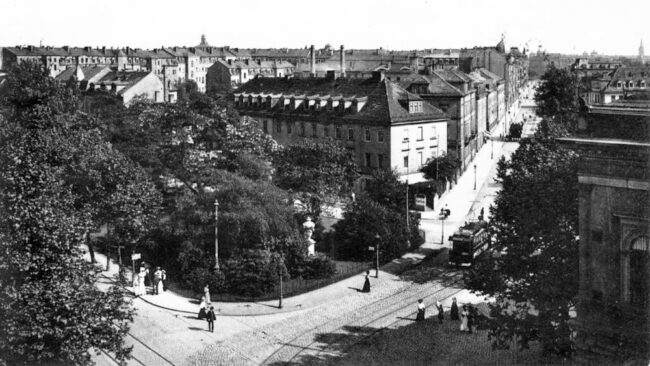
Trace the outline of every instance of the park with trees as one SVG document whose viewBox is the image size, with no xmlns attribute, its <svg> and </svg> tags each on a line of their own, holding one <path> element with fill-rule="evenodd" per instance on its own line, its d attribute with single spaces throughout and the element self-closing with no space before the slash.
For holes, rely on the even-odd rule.
<svg viewBox="0 0 650 366">
<path fill-rule="evenodd" d="M 0 153 L 2 190 L 0 194 L 2 262 L 0 269 L 0 324 L 4 330 L 0 336 L 0 363 L 92 364 L 91 351 L 101 349 L 124 361 L 131 353 L 124 340 L 135 312 L 122 287 L 116 286 L 101 292 L 96 285 L 95 250 L 114 257 L 119 249 L 121 265 L 128 266 L 131 253 L 140 253 L 147 262 L 163 266 L 179 285 L 198 292 L 208 283 L 213 293 L 252 298 L 275 294 L 278 280 L 330 278 L 337 270 L 329 256 L 309 256 L 301 226 L 307 216 L 315 218 L 317 238 L 334 247 L 337 259 L 367 261 L 372 256 L 367 247 L 382 240 L 382 263 L 391 260 L 420 242 L 417 217 L 411 215 L 407 229 L 404 187 L 393 172 L 383 172 L 370 179 L 368 192 L 351 201 L 352 188 L 360 175 L 349 152 L 332 141 L 281 146 L 258 128 L 255 119 L 241 118 L 228 104 L 198 92 L 192 82 L 182 86 L 178 104 L 155 104 L 140 98 L 126 108 L 111 91 L 78 91 L 75 83 L 59 84 L 38 64 L 26 62 L 12 68 L 0 93 Z M 321 206 L 342 202 L 347 208 L 343 218 L 326 235 L 320 222 Z M 106 236 L 99 241 L 90 238 L 102 226 L 107 227 Z M 218 226 L 218 253 L 215 253 L 215 221 Z M 92 260 L 84 259 L 86 247 Z M 215 215 L 215 201 L 218 205 L 218 221 Z"/>
</svg>

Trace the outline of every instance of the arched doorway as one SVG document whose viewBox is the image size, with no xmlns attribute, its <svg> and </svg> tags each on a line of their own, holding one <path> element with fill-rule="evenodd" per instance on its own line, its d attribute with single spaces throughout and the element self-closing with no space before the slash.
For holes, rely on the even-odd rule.
<svg viewBox="0 0 650 366">
<path fill-rule="evenodd" d="M 650 305 L 650 268 L 650 239 L 646 236 L 641 236 L 633 239 L 630 246 L 629 263 L 629 299 L 632 304 L 646 308 Z"/>
</svg>

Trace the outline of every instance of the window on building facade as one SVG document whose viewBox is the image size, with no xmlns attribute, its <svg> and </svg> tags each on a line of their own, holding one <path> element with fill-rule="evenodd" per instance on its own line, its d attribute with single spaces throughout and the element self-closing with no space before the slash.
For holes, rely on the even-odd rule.
<svg viewBox="0 0 650 366">
<path fill-rule="evenodd" d="M 335 135 L 336 139 L 341 139 L 342 137 L 342 133 L 341 128 L 340 126 L 336 126 L 335 131 Z"/>
<path fill-rule="evenodd" d="M 268 133 L 268 122 L 267 120 L 263 120 L 263 131 L 264 133 Z"/>
<path fill-rule="evenodd" d="M 622 88 L 622 82 L 620 81 L 618 81 L 616 85 L 617 85 L 617 88 Z"/>
<path fill-rule="evenodd" d="M 371 156 L 371 154 L 370 153 L 366 153 L 365 156 L 365 163 L 366 167 L 372 167 Z"/>
<path fill-rule="evenodd" d="M 418 128 L 418 137 L 417 139 L 418 141 L 422 141 L 423 139 L 423 127 L 421 126 L 419 127 Z"/>
<path fill-rule="evenodd" d="M 329 137 L 329 128 L 328 126 L 324 126 L 323 131 L 323 135 L 325 138 Z"/>
<path fill-rule="evenodd" d="M 354 141 L 354 130 L 352 128 L 348 128 L 348 140 L 352 141 L 353 139 Z"/>
<path fill-rule="evenodd" d="M 279 121 L 275 121 L 274 123 L 275 127 L 275 131 L 278 133 L 281 133 L 281 122 Z"/>
<path fill-rule="evenodd" d="M 300 128 L 300 136 L 304 137 L 305 135 L 306 137 L 305 127 L 305 123 L 303 123 L 305 122 L 301 123 Z"/>
<path fill-rule="evenodd" d="M 378 142 L 384 142 L 384 132 L 380 130 L 379 132 L 378 130 Z"/>
<path fill-rule="evenodd" d="M 422 151 L 418 151 L 417 156 L 418 154 L 418 160 L 416 161 L 420 162 L 417 164 L 422 165 L 424 163 L 423 158 L 423 153 Z"/>
<path fill-rule="evenodd" d="M 292 130 L 293 124 L 292 122 L 286 122 L 287 134 L 292 134 Z"/>
<path fill-rule="evenodd" d="M 641 80 L 639 84 L 639 85 L 641 88 L 645 88 L 646 87 L 646 83 L 645 80 Z"/>
<path fill-rule="evenodd" d="M 404 129 L 403 132 L 403 142 L 408 142 L 409 140 L 409 133 L 408 129 Z"/>
<path fill-rule="evenodd" d="M 404 168 L 408 168 L 409 166 L 408 156 L 404 156 L 403 159 L 403 164 Z"/>
<path fill-rule="evenodd" d="M 378 161 L 378 167 L 380 168 L 384 168 L 384 156 L 383 154 L 379 154 L 377 155 Z"/>
<path fill-rule="evenodd" d="M 317 137 L 317 125 L 316 123 L 312 123 L 312 137 Z"/>
<path fill-rule="evenodd" d="M 436 140 L 438 138 L 437 131 L 436 127 L 434 125 L 432 128 L 432 135 L 430 139 L 432 140 Z"/>
<path fill-rule="evenodd" d="M 648 266 L 650 265 L 650 239 L 646 236 L 641 236 L 633 241 L 631 244 L 629 273 L 630 297 L 630 303 L 646 308 L 650 305 L 648 302 L 649 298 L 650 279 Z"/>
<path fill-rule="evenodd" d="M 369 142 L 370 140 L 371 142 L 371 136 L 370 129 L 366 128 L 365 131 L 365 141 Z"/>
</svg>

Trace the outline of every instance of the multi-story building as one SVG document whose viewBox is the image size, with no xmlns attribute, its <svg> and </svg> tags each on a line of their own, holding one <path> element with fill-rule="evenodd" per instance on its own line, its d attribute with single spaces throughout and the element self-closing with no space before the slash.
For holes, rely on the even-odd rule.
<svg viewBox="0 0 650 366">
<path fill-rule="evenodd" d="M 577 151 L 580 156 L 578 175 L 579 193 L 579 289 L 577 299 L 577 316 L 573 325 L 576 335 L 577 360 L 582 364 L 597 365 L 620 364 L 645 365 L 650 362 L 650 173 L 648 168 L 650 160 L 650 102 L 623 100 L 608 104 L 586 105 L 579 122 L 579 130 L 575 137 L 561 139 L 565 145 Z"/>
<path fill-rule="evenodd" d="M 129 70 L 115 71 L 107 66 L 77 66 L 75 67 L 70 67 L 58 75 L 55 79 L 62 83 L 76 82 L 80 90 L 85 91 L 94 91 L 98 90 L 108 92 L 121 98 L 123 103 L 128 106 L 131 102 L 133 98 L 140 97 L 156 102 L 164 102 L 164 89 L 163 84 L 159 78 L 153 72 L 145 71 L 127 71 Z"/>
<path fill-rule="evenodd" d="M 603 74 L 599 77 L 583 77 L 581 80 L 581 95 L 588 104 L 597 104 L 601 103 L 606 104 L 619 100 L 628 99 L 642 99 L 650 97 L 650 66 L 642 65 L 640 66 L 623 66 Z"/>
<path fill-rule="evenodd" d="M 382 73 L 376 73 L 372 79 L 351 79 L 335 78 L 333 71 L 326 78 L 255 78 L 234 92 L 235 107 L 241 115 L 252 117 L 258 120 L 263 131 L 271 135 L 281 144 L 290 144 L 306 138 L 319 140 L 332 139 L 339 141 L 351 150 L 363 172 L 367 173 L 376 168 L 393 168 L 401 175 L 419 175 L 418 170 L 430 157 L 444 153 L 446 149 L 448 116 L 416 95 L 405 90 L 395 83 L 385 79 Z"/>
<path fill-rule="evenodd" d="M 228 60 L 226 61 L 220 60 L 214 63 L 208 69 L 206 77 L 206 92 L 226 92 L 238 87 L 252 79 L 259 77 L 286 77 L 294 75 L 295 66 L 287 61 L 264 61 L 258 60 L 256 61 L 247 59 L 239 61 Z"/>
<path fill-rule="evenodd" d="M 465 72 L 470 72 L 477 68 L 484 68 L 504 79 L 505 96 L 508 109 L 518 101 L 520 89 L 524 87 L 528 81 L 528 58 L 524 51 L 522 54 L 517 47 L 512 47 L 509 53 L 506 52 L 503 38 L 495 47 L 477 47 L 470 49 L 461 49 L 460 54 L 460 68 Z"/>
</svg>

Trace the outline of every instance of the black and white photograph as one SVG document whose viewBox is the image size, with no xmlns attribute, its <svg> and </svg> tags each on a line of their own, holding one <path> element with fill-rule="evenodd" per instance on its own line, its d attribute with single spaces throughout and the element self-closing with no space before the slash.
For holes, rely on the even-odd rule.
<svg viewBox="0 0 650 366">
<path fill-rule="evenodd" d="M 650 366 L 650 2 L 639 0 L 457 0 L 257 0 L 237 1 L 193 0 L 0 0 L 0 366 L 536 366 Z"/>
</svg>

